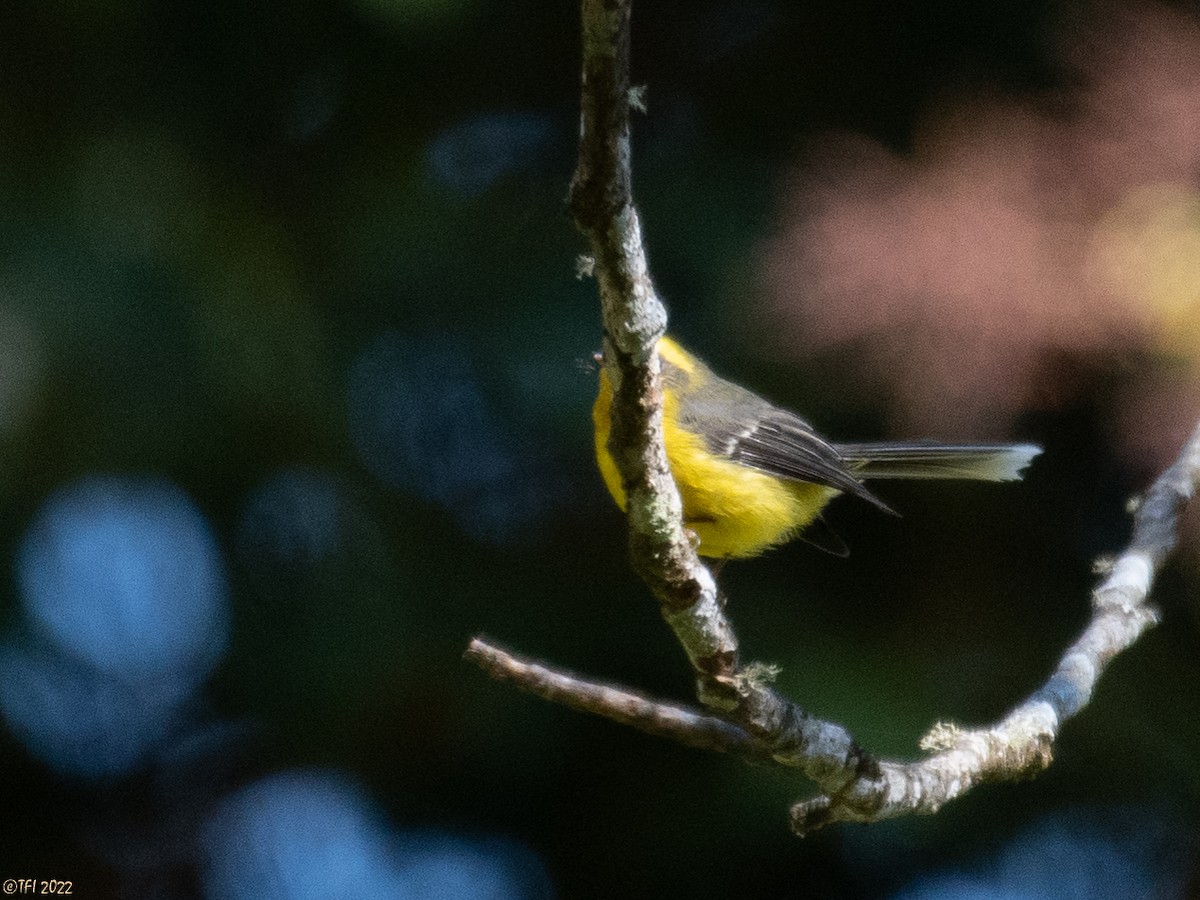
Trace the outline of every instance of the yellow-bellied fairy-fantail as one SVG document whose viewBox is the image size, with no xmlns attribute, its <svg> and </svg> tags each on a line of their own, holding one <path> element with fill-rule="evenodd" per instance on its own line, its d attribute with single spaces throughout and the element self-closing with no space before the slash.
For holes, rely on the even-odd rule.
<svg viewBox="0 0 1200 900">
<path fill-rule="evenodd" d="M 1015 480 L 1041 449 L 1029 444 L 948 445 L 929 442 L 827 443 L 801 417 L 772 405 L 751 392 L 721 378 L 669 337 L 662 337 L 657 346 L 662 368 L 664 442 L 669 464 L 681 496 L 685 525 L 699 537 L 698 553 L 713 558 L 749 558 L 794 537 L 811 524 L 829 500 L 844 491 L 888 510 L 861 482 L 861 478 Z M 593 409 L 597 461 L 608 490 L 622 509 L 626 508 L 622 481 L 607 447 L 610 429 L 611 385 L 601 367 L 599 393 Z"/>
</svg>

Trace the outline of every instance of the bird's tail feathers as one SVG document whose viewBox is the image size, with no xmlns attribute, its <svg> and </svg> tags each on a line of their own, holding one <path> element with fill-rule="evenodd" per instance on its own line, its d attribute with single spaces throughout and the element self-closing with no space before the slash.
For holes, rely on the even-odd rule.
<svg viewBox="0 0 1200 900">
<path fill-rule="evenodd" d="M 1030 444 L 952 445 L 922 442 L 883 442 L 877 443 L 835 444 L 835 449 L 856 477 L 888 479 L 952 479 L 998 481 L 1020 480 L 1028 464 L 1043 451 L 1040 447 Z"/>
</svg>

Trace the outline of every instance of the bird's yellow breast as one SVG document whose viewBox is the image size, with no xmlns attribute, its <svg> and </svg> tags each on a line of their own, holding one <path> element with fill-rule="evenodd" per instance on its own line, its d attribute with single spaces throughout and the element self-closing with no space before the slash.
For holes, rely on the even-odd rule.
<svg viewBox="0 0 1200 900">
<path fill-rule="evenodd" d="M 698 552 L 707 557 L 750 557 L 786 540 L 808 525 L 837 491 L 824 486 L 782 479 L 746 466 L 711 451 L 702 436 L 685 430 L 678 422 L 678 398 L 668 388 L 664 396 L 664 441 L 668 460 L 682 500 L 685 523 L 699 538 Z M 604 482 L 619 507 L 625 510 L 626 498 L 619 473 L 607 447 L 610 432 L 611 386 L 603 370 L 600 374 L 600 388 L 593 410 L 596 457 Z"/>
</svg>

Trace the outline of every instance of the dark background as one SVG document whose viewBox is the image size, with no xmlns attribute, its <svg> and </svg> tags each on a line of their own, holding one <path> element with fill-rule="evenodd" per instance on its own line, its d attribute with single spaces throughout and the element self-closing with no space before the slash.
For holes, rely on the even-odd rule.
<svg viewBox="0 0 1200 900">
<path fill-rule="evenodd" d="M 686 661 L 626 563 L 623 525 L 593 469 L 589 419 L 600 325 L 594 283 L 574 277 L 582 244 L 564 209 L 577 129 L 578 11 L 572 2 L 353 0 L 272 4 L 46 0 L 8 5 L 0 37 L 0 540 L 7 576 L 0 584 L 0 878 L 69 879 L 81 897 L 1177 897 L 1195 876 L 1200 799 L 1194 540 L 1156 588 L 1164 622 L 1106 673 L 1092 705 L 1064 730 L 1052 769 L 1031 783 L 984 786 L 935 816 L 791 837 L 786 809 L 813 790 L 798 776 L 676 746 L 516 694 L 460 660 L 474 633 L 565 667 L 683 701 L 691 697 Z M 720 371 L 806 413 L 831 437 L 868 439 L 907 433 L 1039 441 L 1047 450 L 1021 485 L 888 485 L 880 490 L 902 520 L 843 499 L 830 514 L 853 553 L 835 560 L 798 542 L 721 575 L 747 656 L 781 665 L 780 686 L 816 714 L 845 723 L 868 749 L 906 757 L 933 722 L 988 723 L 1033 689 L 1086 620 L 1094 557 L 1117 550 L 1129 532 L 1124 503 L 1177 448 L 1195 402 L 1187 253 L 1195 244 L 1200 151 L 1155 168 L 1157 140 L 1088 64 L 1125 40 L 1158 43 L 1138 104 L 1167 78 L 1165 121 L 1187 131 L 1197 84 L 1190 9 L 1060 2 L 642 2 L 635 9 L 634 80 L 648 85 L 648 115 L 635 120 L 634 176 L 653 272 L 679 334 Z M 1010 364 L 1028 388 L 1008 397 L 1003 373 L 944 406 L 911 397 L 949 392 L 983 362 L 951 341 L 925 346 L 939 315 L 809 340 L 833 303 L 816 271 L 871 258 L 885 273 L 916 265 L 918 287 L 963 263 L 1009 266 L 1006 248 L 968 239 L 922 270 L 920 231 L 940 228 L 888 205 L 948 159 L 972 165 L 995 140 L 955 141 L 962 118 L 993 123 L 1012 111 L 1107 148 L 1081 121 L 1145 139 L 1151 151 L 1118 150 L 1088 183 L 1052 180 L 1034 190 L 1055 236 L 1105 218 L 1129 191 L 1160 183 L 1177 214 L 1166 237 L 1133 217 L 1148 272 L 1183 260 L 1179 302 L 1135 290 L 1104 339 L 1075 340 L 1099 314 L 1071 277 L 1046 301 L 1043 269 L 946 293 L 982 347 L 1023 347 Z M 899 239 L 855 251 L 812 224 L 848 195 L 860 199 L 864 223 L 900 222 Z M 869 163 L 841 172 L 843 141 L 901 171 L 872 189 Z M 839 300 L 866 322 L 880 293 L 851 287 Z M 988 164 L 1018 180 L 1037 165 L 1015 156 Z M 898 366 L 917 357 L 923 369 L 896 388 Z M 1028 325 L 1055 303 L 1077 316 Z"/>
</svg>

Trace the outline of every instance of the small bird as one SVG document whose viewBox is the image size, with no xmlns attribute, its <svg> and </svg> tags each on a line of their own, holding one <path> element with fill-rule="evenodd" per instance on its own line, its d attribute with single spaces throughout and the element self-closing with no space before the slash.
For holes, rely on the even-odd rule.
<svg viewBox="0 0 1200 900">
<path fill-rule="evenodd" d="M 821 438 L 805 420 L 720 377 L 668 336 L 658 340 L 663 396 L 663 432 L 667 458 L 682 501 L 684 524 L 697 536 L 697 553 L 714 559 L 750 558 L 798 536 L 841 556 L 846 548 L 833 533 L 819 528 L 822 508 L 840 493 L 852 494 L 886 511 L 893 511 L 861 482 L 865 479 L 958 479 L 992 481 L 1017 480 L 1041 448 L 1030 444 L 941 444 L 934 442 L 831 443 Z M 608 449 L 612 387 L 601 366 L 598 395 L 593 408 L 595 450 L 602 479 L 622 511 L 627 501 L 620 476 Z"/>
</svg>

